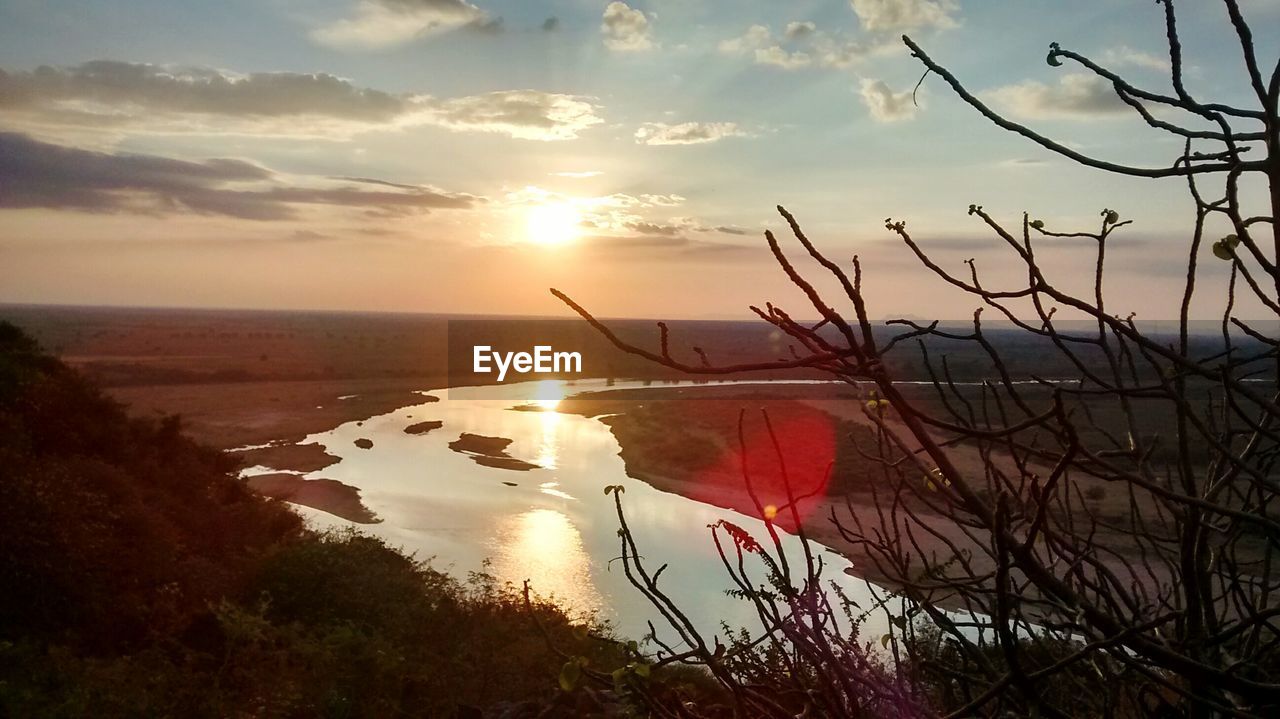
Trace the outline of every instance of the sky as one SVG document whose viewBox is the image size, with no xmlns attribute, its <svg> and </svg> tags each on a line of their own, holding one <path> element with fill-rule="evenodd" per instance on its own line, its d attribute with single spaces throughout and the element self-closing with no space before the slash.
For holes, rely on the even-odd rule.
<svg viewBox="0 0 1280 719">
<path fill-rule="evenodd" d="M 1162 10 L 1150 0 L 832 0 L 828 2 L 433 0 L 0 0 L 0 302 L 543 315 L 563 312 L 546 288 L 559 287 L 604 317 L 740 318 L 768 300 L 804 315 L 803 300 L 770 257 L 761 233 L 786 231 L 773 206 L 786 205 L 820 248 L 842 263 L 859 256 L 872 315 L 962 319 L 978 304 L 933 278 L 885 226 L 886 217 L 907 221 L 910 233 L 947 269 L 961 273 L 973 257 L 990 287 L 1019 281 L 1019 267 L 967 208 L 976 203 L 1017 229 L 1023 212 L 1062 232 L 1097 228 L 1103 208 L 1134 222 L 1116 235 L 1109 251 L 1109 310 L 1156 320 L 1175 316 L 1193 215 L 1184 181 L 1123 178 L 1080 167 L 986 121 L 931 75 L 912 93 L 924 70 L 899 39 L 906 33 L 994 109 L 1090 155 L 1147 166 L 1170 166 L 1182 143 L 1150 129 L 1099 80 L 1077 66 L 1045 63 L 1050 41 L 1084 54 L 1141 86 L 1167 93 L 1169 85 Z M 1178 6 L 1190 90 L 1197 98 L 1249 103 L 1239 50 L 1220 2 L 1183 2 Z M 1086 241 L 1045 240 L 1044 261 L 1067 288 L 1085 277 L 1095 248 Z M 1280 42 L 1280 0 L 1241 0 L 1268 69 Z M 1207 261 L 1199 317 L 1219 315 L 1226 266 Z M 1246 187 L 1245 200 L 1260 201 L 1259 188 Z"/>
</svg>

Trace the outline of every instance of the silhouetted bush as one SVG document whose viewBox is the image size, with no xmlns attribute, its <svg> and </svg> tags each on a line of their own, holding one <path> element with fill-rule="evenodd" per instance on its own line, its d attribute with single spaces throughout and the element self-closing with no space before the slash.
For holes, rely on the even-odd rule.
<svg viewBox="0 0 1280 719">
<path fill-rule="evenodd" d="M 569 699 L 555 687 L 564 659 L 546 641 L 606 672 L 624 663 L 623 649 L 605 636 L 607 628 L 572 623 L 564 613 L 479 573 L 462 583 L 386 546 L 383 541 L 353 533 L 315 535 L 282 504 L 255 495 L 236 476 L 233 461 L 184 437 L 178 419 L 137 420 L 64 365 L 42 354 L 32 341 L 11 325 L 0 325 L 0 588 L 0 717 L 454 716 L 461 708 L 523 703 L 542 709 Z"/>
</svg>

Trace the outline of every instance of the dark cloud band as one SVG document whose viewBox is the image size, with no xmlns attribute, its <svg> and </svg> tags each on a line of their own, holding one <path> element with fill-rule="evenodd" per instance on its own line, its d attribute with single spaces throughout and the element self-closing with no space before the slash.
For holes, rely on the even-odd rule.
<svg viewBox="0 0 1280 719">
<path fill-rule="evenodd" d="M 182 160 L 150 155 L 97 152 L 42 142 L 17 133 L 0 133 L 0 209 L 26 209 L 37 208 L 112 213 L 129 212 L 147 214 L 209 214 L 256 220 L 277 220 L 295 217 L 297 204 L 357 208 L 384 214 L 403 214 L 442 209 L 469 209 L 484 200 L 475 196 L 362 178 L 314 187 L 285 184 L 280 176 L 261 166 L 235 159 Z"/>
</svg>

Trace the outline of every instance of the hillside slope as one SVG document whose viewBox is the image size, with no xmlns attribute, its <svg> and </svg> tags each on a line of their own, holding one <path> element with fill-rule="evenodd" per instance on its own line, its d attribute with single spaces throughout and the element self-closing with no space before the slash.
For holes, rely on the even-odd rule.
<svg viewBox="0 0 1280 719">
<path fill-rule="evenodd" d="M 11 325 L 0 323 L 0 625 L 0 716 L 81 717 L 269 717 L 496 716 L 554 706 L 555 716 L 596 715 L 606 707 L 586 707 L 554 688 L 563 658 L 551 650 L 533 620 L 536 616 L 558 646 L 606 671 L 623 662 L 618 644 L 593 638 L 549 604 L 527 606 L 518 592 L 481 575 L 463 584 L 387 547 L 379 540 L 354 534 L 315 535 L 285 505 L 262 498 L 247 489 L 226 457 L 183 436 L 179 420 L 135 420 L 67 366 L 41 353 L 33 341 Z"/>
</svg>

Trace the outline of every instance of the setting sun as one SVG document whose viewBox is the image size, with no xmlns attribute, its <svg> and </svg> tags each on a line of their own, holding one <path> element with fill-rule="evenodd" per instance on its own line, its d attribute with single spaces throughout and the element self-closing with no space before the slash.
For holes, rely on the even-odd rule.
<svg viewBox="0 0 1280 719">
<path fill-rule="evenodd" d="M 526 218 L 527 239 L 536 244 L 550 246 L 565 244 L 574 240 L 578 236 L 582 217 L 577 208 L 566 202 L 537 205 L 529 209 Z"/>
</svg>

